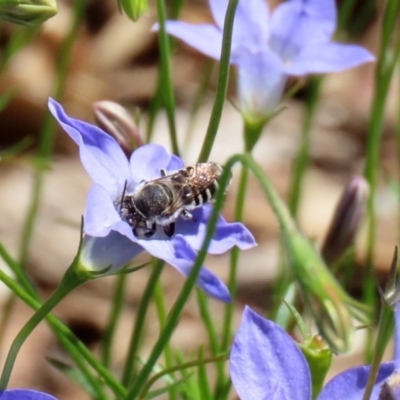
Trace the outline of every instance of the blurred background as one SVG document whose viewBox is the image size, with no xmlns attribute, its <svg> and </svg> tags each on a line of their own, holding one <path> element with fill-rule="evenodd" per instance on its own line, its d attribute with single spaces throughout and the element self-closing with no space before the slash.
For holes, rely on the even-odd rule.
<svg viewBox="0 0 400 400">
<path fill-rule="evenodd" d="M 0 114 L 0 151 L 21 148 L 16 157 L 4 157 L 0 165 L 0 241 L 17 260 L 20 256 L 22 231 L 33 193 L 35 169 L 35 154 L 42 145 L 39 139 L 47 111 L 47 99 L 55 93 L 56 71 L 62 47 L 73 26 L 75 0 L 58 0 L 59 13 L 38 28 L 22 27 L 5 21 L 0 24 L 0 94 L 13 90 L 13 98 Z M 76 29 L 61 102 L 70 115 L 94 123 L 92 103 L 101 100 L 114 100 L 134 114 L 140 113 L 139 130 L 145 138 L 149 111 L 158 82 L 159 60 L 157 37 L 150 29 L 156 20 L 155 5 L 150 2 L 150 11 L 134 23 L 119 12 L 116 0 L 89 0 Z M 303 186 L 299 215 L 299 227 L 319 246 L 324 238 L 336 204 L 346 182 L 364 170 L 367 127 L 374 87 L 374 64 L 367 64 L 358 68 L 324 77 L 312 130 L 310 167 Z M 79 160 L 76 146 L 64 132 L 57 128 L 52 163 L 43 180 L 44 190 L 26 262 L 29 275 L 45 299 L 54 290 L 75 255 L 79 239 L 79 223 L 85 207 L 86 196 L 91 183 Z M 178 136 L 186 164 L 192 164 L 196 161 L 208 123 L 214 96 L 218 65 L 184 44 L 177 42 L 173 52 L 172 71 L 176 99 Z M 236 321 L 240 321 L 242 308 L 246 303 L 260 310 L 268 308 L 280 251 L 280 238 L 278 224 L 256 181 L 251 179 L 246 202 L 245 223 L 257 239 L 259 247 L 242 253 L 240 259 Z M 394 247 L 398 242 L 398 167 L 396 133 L 398 129 L 398 78 L 395 74 L 387 106 L 380 157 L 379 186 L 376 207 L 378 219 L 375 261 L 378 276 L 383 281 L 391 262 Z M 271 178 L 281 195 L 286 198 L 289 189 L 293 162 L 298 150 L 308 88 L 305 81 L 303 87 L 268 126 L 254 151 L 255 157 Z M 26 343 L 17 360 L 11 383 L 12 387 L 34 387 L 51 393 L 63 400 L 88 398 L 77 385 L 49 364 L 45 357 L 68 362 L 68 357 L 45 324 L 41 324 Z M 86 284 L 67 297 L 55 312 L 92 351 L 97 351 L 108 319 L 116 277 L 107 277 Z M 128 276 L 126 300 L 113 351 L 112 369 L 117 374 L 122 368 L 135 315 L 149 272 L 145 269 Z M 235 83 L 233 70 L 230 87 L 218 135 L 210 159 L 222 163 L 233 153 L 242 151 L 242 119 L 235 107 Z M 172 342 L 185 351 L 195 351 L 206 339 L 195 300 L 188 305 Z M 359 28 L 351 33 L 352 39 L 377 54 L 382 10 L 370 0 L 371 10 Z M 1 331 L 0 360 L 2 365 L 11 341 L 33 311 L 16 299 L 11 319 Z M 180 15 L 181 20 L 196 23 L 211 21 L 207 0 L 186 1 Z M 172 268 L 165 268 L 162 278 L 168 304 L 172 304 L 183 283 L 183 278 Z M 167 120 L 162 110 L 156 118 L 152 141 L 163 144 L 170 149 Z M 208 258 L 207 265 L 223 279 L 228 277 L 229 255 Z M 159 334 L 158 319 L 147 318 L 143 356 Z M 238 175 L 234 174 L 224 213 L 227 220 L 232 220 Z M 365 258 L 365 231 L 361 229 L 356 248 L 356 268 L 363 269 Z M 352 354 L 339 360 L 332 372 L 362 361 L 361 350 L 356 348 Z M 199 111 L 193 115 L 193 103 L 200 90 L 200 77 L 210 77 Z M 4 315 L 10 302 L 10 292 L 0 283 L 0 312 Z M 353 282 L 354 294 L 360 293 L 359 280 Z M 217 316 L 221 306 L 212 300 Z M 359 0 L 359 11 L 366 4 Z"/>
</svg>

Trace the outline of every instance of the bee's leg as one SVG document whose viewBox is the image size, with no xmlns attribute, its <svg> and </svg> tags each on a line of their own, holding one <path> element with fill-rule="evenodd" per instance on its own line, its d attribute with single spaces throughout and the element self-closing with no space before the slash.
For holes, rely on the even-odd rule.
<svg viewBox="0 0 400 400">
<path fill-rule="evenodd" d="M 165 234 L 169 237 L 172 237 L 174 235 L 175 231 L 175 223 L 173 222 L 168 225 L 163 226 Z"/>
<path fill-rule="evenodd" d="M 156 223 L 153 223 L 150 229 L 149 227 L 148 229 L 144 234 L 146 238 L 149 238 L 153 236 L 156 231 Z"/>
<path fill-rule="evenodd" d="M 161 168 L 160 171 L 161 176 L 163 177 L 167 176 L 167 170 L 165 168 Z"/>
<path fill-rule="evenodd" d="M 182 210 L 180 215 L 181 215 L 183 219 L 190 220 L 192 220 L 193 219 L 193 215 L 188 211 L 186 210 Z"/>
</svg>

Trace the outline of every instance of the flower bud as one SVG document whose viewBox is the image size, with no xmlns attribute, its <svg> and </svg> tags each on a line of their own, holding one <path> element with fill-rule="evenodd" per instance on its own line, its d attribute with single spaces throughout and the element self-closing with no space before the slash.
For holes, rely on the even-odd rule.
<svg viewBox="0 0 400 400">
<path fill-rule="evenodd" d="M 391 307 L 392 307 L 399 303 L 400 299 L 400 283 L 399 274 L 397 273 L 398 255 L 398 249 L 396 245 L 387 281 L 385 287 L 384 291 L 380 290 L 381 296 L 384 303 Z"/>
<path fill-rule="evenodd" d="M 138 20 L 142 14 L 148 10 L 148 1 L 146 0 L 119 0 L 119 6 L 128 17 L 134 21 Z"/>
<path fill-rule="evenodd" d="M 288 250 L 289 260 L 298 282 L 302 290 L 302 298 L 315 319 L 320 334 L 329 345 L 333 351 L 339 353 L 349 351 L 354 331 L 353 318 L 364 324 L 369 323 L 369 310 L 367 306 L 351 298 L 344 290 L 335 278 L 313 246 L 307 239 L 293 229 L 289 230 L 284 225 L 285 239 Z"/>
<path fill-rule="evenodd" d="M 299 344 L 299 346 L 303 353 L 307 361 L 309 366 L 312 379 L 313 393 L 319 393 L 323 386 L 325 379 L 326 375 L 330 368 L 332 359 L 332 352 L 327 345 L 320 336 L 316 335 L 311 338 L 311 339 Z"/>
<path fill-rule="evenodd" d="M 99 101 L 92 104 L 97 124 L 102 128 L 102 129 L 115 138 L 118 143 L 127 156 L 129 157 L 134 149 L 143 145 L 144 144 L 139 132 L 137 126 L 128 111 L 120 105 L 111 101 Z"/>
<path fill-rule="evenodd" d="M 328 264 L 332 264 L 343 256 L 345 252 L 353 243 L 365 213 L 369 190 L 368 182 L 362 177 L 355 177 L 349 182 L 345 188 L 337 206 L 322 248 L 322 256 Z"/>
<path fill-rule="evenodd" d="M 15 23 L 25 25 L 35 25 L 40 24 L 52 17 L 58 12 L 57 4 L 55 0 L 0 0 L 0 18 Z"/>
</svg>

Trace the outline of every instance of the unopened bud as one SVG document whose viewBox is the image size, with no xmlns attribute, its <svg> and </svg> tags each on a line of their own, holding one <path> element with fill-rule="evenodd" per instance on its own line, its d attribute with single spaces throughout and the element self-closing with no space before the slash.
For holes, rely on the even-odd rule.
<svg viewBox="0 0 400 400">
<path fill-rule="evenodd" d="M 128 111 L 120 105 L 111 101 L 99 101 L 92 104 L 97 124 L 101 127 L 101 128 L 114 137 L 128 157 L 129 157 L 134 149 L 143 145 L 144 144 L 136 124 Z"/>
<path fill-rule="evenodd" d="M 327 374 L 330 368 L 332 360 L 332 352 L 329 348 L 324 340 L 320 336 L 316 335 L 311 338 L 311 339 L 299 344 L 299 346 L 307 360 L 312 378 L 313 388 L 317 394 L 322 388 Z"/>
<path fill-rule="evenodd" d="M 362 177 L 354 177 L 347 185 L 344 190 L 341 198 L 337 206 L 322 248 L 322 256 L 329 265 L 340 259 L 349 247 L 353 244 L 360 225 L 365 213 L 369 191 L 369 187 L 367 181 Z"/>
<path fill-rule="evenodd" d="M 398 257 L 398 249 L 396 245 L 392 261 L 384 291 L 380 290 L 384 303 L 390 306 L 394 306 L 399 303 L 400 299 L 400 282 L 399 275 L 397 271 Z"/>
<path fill-rule="evenodd" d="M 138 20 L 142 14 L 148 10 L 148 1 L 146 0 L 119 0 L 119 6 L 128 17 L 134 21 Z"/>
<path fill-rule="evenodd" d="M 58 10 L 56 0 L 0 0 L 0 18 L 15 23 L 25 25 L 36 25 L 42 23 L 57 14 Z"/>
</svg>

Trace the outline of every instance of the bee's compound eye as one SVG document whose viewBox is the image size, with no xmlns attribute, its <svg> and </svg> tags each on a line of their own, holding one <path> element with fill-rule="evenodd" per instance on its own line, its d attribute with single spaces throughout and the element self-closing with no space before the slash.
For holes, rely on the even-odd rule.
<svg viewBox="0 0 400 400">
<path fill-rule="evenodd" d="M 149 216 L 156 216 L 161 215 L 164 210 L 168 207 L 170 203 L 172 198 L 172 194 L 170 189 L 166 186 L 161 184 L 154 184 L 152 185 L 144 186 L 135 202 L 136 206 L 144 215 Z"/>
</svg>

